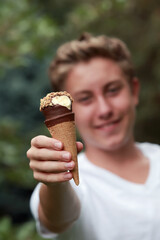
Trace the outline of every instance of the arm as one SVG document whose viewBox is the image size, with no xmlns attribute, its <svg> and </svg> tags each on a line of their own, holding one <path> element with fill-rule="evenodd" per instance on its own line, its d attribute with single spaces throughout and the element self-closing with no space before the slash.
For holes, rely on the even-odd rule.
<svg viewBox="0 0 160 240">
<path fill-rule="evenodd" d="M 63 231 L 69 227 L 79 216 L 80 212 L 80 203 L 78 198 L 71 186 L 69 182 L 63 184 L 61 183 L 51 187 L 45 186 L 47 185 L 42 185 L 40 192 L 39 216 L 41 222 L 50 230 L 58 233 Z"/>
<path fill-rule="evenodd" d="M 59 233 L 63 231 L 69 227 L 78 217 L 80 212 L 80 203 L 78 198 L 75 192 L 68 181 L 72 178 L 71 172 L 67 172 L 67 170 L 72 170 L 74 167 L 74 163 L 71 159 L 71 154 L 63 150 L 63 144 L 54 139 L 43 136 L 38 136 L 31 141 L 31 148 L 27 151 L 27 156 L 30 160 L 30 166 L 33 171 L 34 178 L 42 183 L 40 191 L 39 218 L 43 225 L 51 231 Z M 77 148 L 79 152 L 82 148 L 82 144 L 77 142 Z M 60 143 L 58 148 L 57 143 Z"/>
</svg>

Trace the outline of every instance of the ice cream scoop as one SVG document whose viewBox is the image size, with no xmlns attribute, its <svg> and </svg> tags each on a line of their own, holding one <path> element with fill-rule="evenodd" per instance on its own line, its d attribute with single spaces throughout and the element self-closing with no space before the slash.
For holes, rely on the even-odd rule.
<svg viewBox="0 0 160 240">
<path fill-rule="evenodd" d="M 78 163 L 77 158 L 76 135 L 74 118 L 74 114 L 72 111 L 72 104 L 73 100 L 70 94 L 65 91 L 63 92 L 52 92 L 48 94 L 42 100 L 41 98 L 40 107 L 40 111 L 42 111 L 45 117 L 45 124 L 53 138 L 54 138 L 63 142 L 64 146 L 64 150 L 68 151 L 72 154 L 72 159 L 75 163 L 75 168 L 70 172 L 72 172 L 74 181 L 76 185 L 80 185 L 79 184 Z"/>
</svg>

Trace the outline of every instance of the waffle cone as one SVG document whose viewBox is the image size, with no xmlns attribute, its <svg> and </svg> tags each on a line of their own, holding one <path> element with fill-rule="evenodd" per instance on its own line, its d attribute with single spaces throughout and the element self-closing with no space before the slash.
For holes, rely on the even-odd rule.
<svg viewBox="0 0 160 240">
<path fill-rule="evenodd" d="M 65 150 L 71 153 L 72 157 L 72 159 L 75 163 L 75 168 L 71 171 L 73 176 L 74 181 L 76 185 L 79 185 L 79 181 L 78 166 L 77 155 L 76 138 L 75 125 L 74 121 L 67 121 L 65 122 L 59 123 L 50 127 L 48 127 L 48 129 L 53 138 L 54 138 L 61 141 L 64 145 L 64 150 Z"/>
</svg>

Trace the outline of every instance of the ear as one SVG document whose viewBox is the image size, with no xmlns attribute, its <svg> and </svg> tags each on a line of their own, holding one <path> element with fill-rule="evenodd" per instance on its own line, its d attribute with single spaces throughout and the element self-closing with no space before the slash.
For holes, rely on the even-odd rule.
<svg viewBox="0 0 160 240">
<path fill-rule="evenodd" d="M 139 101 L 139 96 L 140 86 L 139 79 L 135 77 L 132 79 L 132 92 L 134 100 L 135 106 L 138 105 Z"/>
</svg>

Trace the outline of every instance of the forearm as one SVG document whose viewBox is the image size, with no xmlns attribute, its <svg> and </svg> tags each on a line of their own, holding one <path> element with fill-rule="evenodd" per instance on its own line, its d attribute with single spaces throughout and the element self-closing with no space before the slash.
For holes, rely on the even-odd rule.
<svg viewBox="0 0 160 240">
<path fill-rule="evenodd" d="M 50 230 L 54 232 L 61 232 L 68 228 L 79 216 L 80 212 L 80 202 L 75 192 L 68 181 L 63 183 L 58 183 L 51 186 L 48 186 L 44 184 L 42 184 L 40 191 L 39 217 L 41 222 Z"/>
<path fill-rule="evenodd" d="M 39 196 L 40 199 L 38 211 L 40 222 L 50 230 L 54 232 L 58 232 L 63 231 L 72 224 L 75 219 L 77 219 L 80 213 L 80 203 L 78 198 L 75 192 L 68 181 L 73 178 L 72 171 L 76 165 L 72 159 L 71 153 L 64 150 L 63 143 L 55 139 L 44 136 L 38 136 L 33 138 L 31 142 L 31 148 L 27 152 L 27 156 L 30 161 L 30 167 L 33 171 L 33 175 L 36 180 L 46 184 L 41 184 Z M 83 147 L 82 143 L 77 143 L 77 152 L 81 151 Z M 37 218 L 37 213 L 35 210 L 35 215 Z"/>
</svg>

